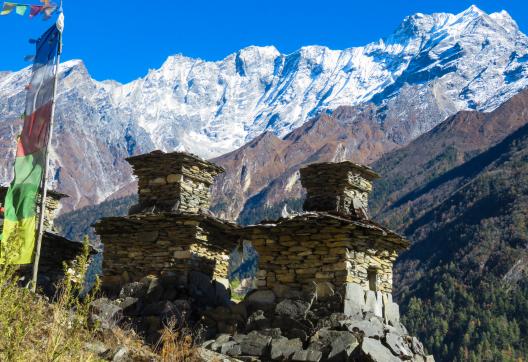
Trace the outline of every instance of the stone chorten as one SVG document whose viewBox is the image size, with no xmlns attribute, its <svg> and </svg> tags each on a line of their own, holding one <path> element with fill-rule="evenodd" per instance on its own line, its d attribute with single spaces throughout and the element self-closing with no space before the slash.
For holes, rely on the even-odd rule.
<svg viewBox="0 0 528 362">
<path fill-rule="evenodd" d="M 126 160 L 132 165 L 135 174 L 138 178 L 139 203 L 131 208 L 128 216 L 104 218 L 95 224 L 95 228 L 105 246 L 103 265 L 103 284 L 117 284 L 140 279 L 148 275 L 173 275 L 178 277 L 181 283 L 185 283 L 193 272 L 198 272 L 218 281 L 228 287 L 227 279 L 229 254 L 237 244 L 238 238 L 231 233 L 237 226 L 224 220 L 211 216 L 208 210 L 210 203 L 210 187 L 215 177 L 224 170 L 209 162 L 191 154 L 179 152 L 165 153 L 158 150 L 148 154 L 132 157 Z"/>
<path fill-rule="evenodd" d="M 396 325 L 399 319 L 398 306 L 392 302 L 392 269 L 398 253 L 409 246 L 409 242 L 399 235 L 368 219 L 368 195 L 372 188 L 372 181 L 379 176 L 369 168 L 349 162 L 313 164 L 300 170 L 301 182 L 307 189 L 307 198 L 304 206 L 306 212 L 271 223 L 258 224 L 243 229 L 243 238 L 251 241 L 259 255 L 258 289 L 264 289 L 312 292 L 316 291 L 320 299 L 336 292 L 345 299 L 335 308 L 350 315 L 370 311 Z"/>
<path fill-rule="evenodd" d="M 359 165 L 349 161 L 336 163 L 318 163 L 312 164 L 300 170 L 302 186 L 307 190 L 307 196 L 304 205 L 304 210 L 309 211 L 317 211 L 335 213 L 354 216 L 363 219 L 368 219 L 368 196 L 372 189 L 372 181 L 380 176 L 367 166 Z"/>
<path fill-rule="evenodd" d="M 161 212 L 165 211 L 174 212 L 196 212 L 209 209 L 211 196 L 210 187 L 213 183 L 216 175 L 225 172 L 221 167 L 190 154 L 181 152 L 165 153 L 161 151 L 155 151 L 150 153 L 128 158 L 127 160 L 131 165 L 138 180 L 139 203 L 131 209 L 131 213 L 151 212 L 156 211 Z"/>
</svg>

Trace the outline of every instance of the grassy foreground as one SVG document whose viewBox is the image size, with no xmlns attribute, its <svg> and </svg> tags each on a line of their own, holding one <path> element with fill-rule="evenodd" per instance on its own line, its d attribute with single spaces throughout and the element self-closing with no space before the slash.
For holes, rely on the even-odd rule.
<svg viewBox="0 0 528 362">
<path fill-rule="evenodd" d="M 84 253 L 70 265 L 65 265 L 66 275 L 60 286 L 53 302 L 20 286 L 16 267 L 0 265 L 0 361 L 101 361 L 112 359 L 116 350 L 126 350 L 127 358 L 136 361 L 184 361 L 193 359 L 192 339 L 188 336 L 182 337 L 170 326 L 166 326 L 162 338 L 156 347 L 152 348 L 144 344 L 132 329 L 126 330 L 118 327 L 104 330 L 90 320 L 90 304 L 98 291 L 98 282 L 92 291 L 83 295 L 84 283 L 84 276 L 88 267 L 89 253 L 88 245 L 85 241 Z"/>
</svg>

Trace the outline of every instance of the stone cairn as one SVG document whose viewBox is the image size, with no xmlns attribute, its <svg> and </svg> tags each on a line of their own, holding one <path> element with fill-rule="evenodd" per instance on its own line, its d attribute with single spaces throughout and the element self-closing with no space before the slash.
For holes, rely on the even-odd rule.
<svg viewBox="0 0 528 362">
<path fill-rule="evenodd" d="M 128 217 L 102 219 L 95 227 L 105 243 L 104 279 L 106 286 L 115 293 L 114 297 L 98 299 L 94 304 L 94 317 L 106 324 L 126 321 L 136 326 L 154 343 L 162 325 L 174 317 L 181 326 L 191 326 L 200 351 L 208 353 L 205 360 L 258 361 L 435 361 L 431 356 L 426 356 L 422 344 L 408 333 L 400 322 L 398 306 L 392 299 L 392 268 L 397 255 L 409 245 L 409 241 L 368 219 L 368 195 L 377 176 L 371 169 L 350 162 L 313 164 L 301 170 L 301 182 L 307 188 L 306 212 L 273 222 L 241 227 L 208 215 L 209 187 L 219 168 L 192 155 L 180 153 L 165 154 L 157 152 L 129 159 L 139 177 L 140 203 L 132 208 Z M 244 241 L 250 241 L 258 253 L 257 288 L 238 303 L 229 300 L 227 284 L 225 267 L 230 250 Z"/>
<path fill-rule="evenodd" d="M 127 159 L 138 178 L 139 203 L 131 208 L 128 216 L 104 218 L 95 225 L 96 230 L 105 246 L 103 265 L 103 288 L 109 296 L 118 296 L 119 306 L 134 318 L 134 324 L 145 333 L 148 340 L 155 342 L 164 322 L 168 322 L 169 315 L 182 321 L 182 315 L 186 314 L 185 324 L 198 321 L 203 310 L 212 306 L 227 305 L 230 300 L 230 289 L 227 277 L 229 254 L 237 245 L 238 237 L 234 232 L 236 225 L 211 215 L 208 209 L 210 204 L 210 187 L 216 175 L 223 172 L 222 168 L 193 155 L 179 152 L 167 153 L 155 151 L 151 153 Z M 108 300 L 102 300 L 100 309 L 106 308 Z M 197 307 L 190 312 L 190 303 Z"/>
</svg>

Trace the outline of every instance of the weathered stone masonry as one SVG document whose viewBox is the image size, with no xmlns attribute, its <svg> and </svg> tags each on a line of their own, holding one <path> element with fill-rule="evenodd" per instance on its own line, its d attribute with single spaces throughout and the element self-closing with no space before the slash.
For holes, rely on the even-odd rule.
<svg viewBox="0 0 528 362">
<path fill-rule="evenodd" d="M 148 154 L 138 156 L 127 159 L 138 178 L 139 203 L 131 208 L 127 217 L 104 218 L 95 225 L 97 232 L 105 245 L 105 254 L 103 264 L 104 281 L 114 283 L 124 282 L 126 278 L 137 280 L 150 274 L 157 275 L 176 274 L 182 283 L 186 283 L 190 272 L 200 272 L 228 287 L 227 274 L 229 254 L 236 245 L 238 237 L 231 232 L 238 227 L 234 224 L 211 216 L 208 210 L 210 203 L 210 188 L 215 176 L 224 171 L 220 167 L 187 153 L 154 151 Z"/>
<path fill-rule="evenodd" d="M 259 289 L 275 289 L 278 285 L 306 292 L 319 292 L 322 296 L 329 291 L 340 293 L 344 298 L 339 310 L 349 315 L 369 311 L 395 325 L 399 318 L 398 306 L 392 302 L 392 268 L 399 252 L 409 246 L 409 242 L 397 234 L 370 220 L 368 212 L 368 195 L 372 188 L 372 181 L 380 176 L 369 168 L 346 161 L 338 163 L 317 163 L 301 169 L 301 183 L 308 190 L 304 208 L 307 212 L 269 224 L 259 224 L 244 229 L 244 238 L 250 239 L 259 254 L 259 268 L 257 285 Z"/>
<path fill-rule="evenodd" d="M 273 290 L 284 287 L 304 293 L 316 292 L 320 298 L 329 293 L 344 296 L 338 310 L 347 314 L 371 312 L 397 324 L 399 316 L 397 305 L 392 302 L 392 267 L 399 252 L 408 247 L 409 242 L 397 234 L 370 220 L 368 212 L 368 195 L 372 188 L 372 181 L 380 176 L 369 168 L 349 162 L 313 164 L 301 170 L 301 183 L 308 190 L 303 213 L 271 223 L 264 223 L 243 228 L 210 215 L 208 209 L 210 202 L 210 187 L 215 177 L 223 169 L 195 156 L 180 152 L 166 153 L 156 151 L 149 154 L 133 157 L 128 159 L 139 179 L 139 203 L 131 208 L 128 216 L 101 219 L 95 226 L 105 245 L 103 272 L 107 281 L 120 282 L 139 279 L 150 274 L 161 275 L 173 272 L 185 282 L 192 271 L 203 273 L 227 286 L 228 255 L 241 240 L 249 240 L 259 253 L 258 289 Z"/>
</svg>

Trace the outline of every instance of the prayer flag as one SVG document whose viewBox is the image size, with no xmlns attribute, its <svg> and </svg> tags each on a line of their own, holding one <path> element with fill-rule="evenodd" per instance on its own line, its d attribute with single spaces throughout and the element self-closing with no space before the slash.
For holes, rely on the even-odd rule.
<svg viewBox="0 0 528 362">
<path fill-rule="evenodd" d="M 39 194 L 39 189 L 43 178 L 54 93 L 55 79 L 55 61 L 58 54 L 60 33 L 56 24 L 49 28 L 36 43 L 36 52 L 30 85 L 27 90 L 24 123 L 21 135 L 18 140 L 15 164 L 15 176 L 9 187 L 4 204 L 5 210 L 4 214 L 3 235 L 0 244 L 0 262 L 11 264 L 27 264 L 32 263 L 36 237 L 37 205 Z"/>
</svg>

